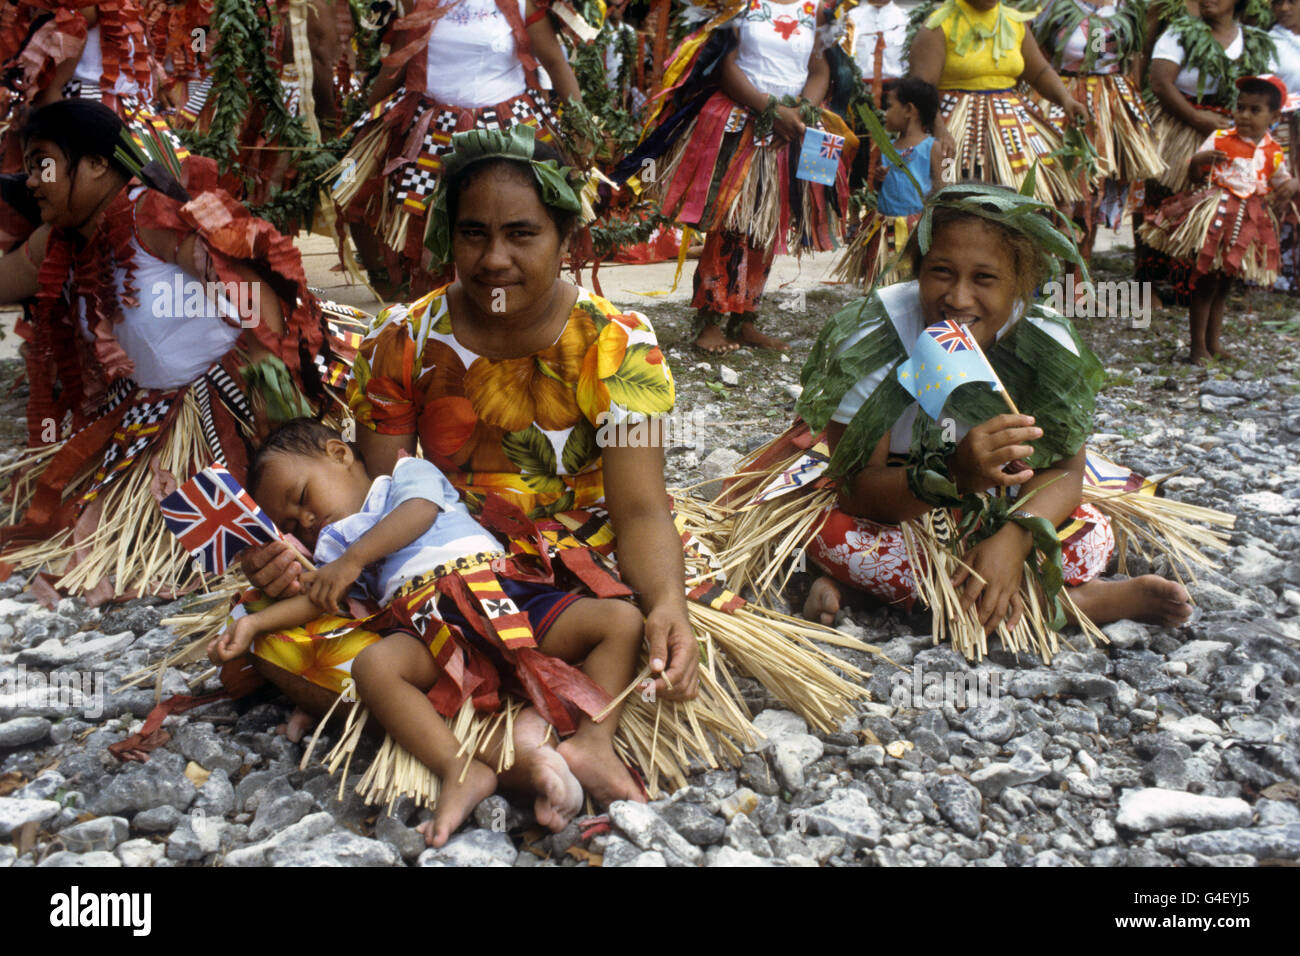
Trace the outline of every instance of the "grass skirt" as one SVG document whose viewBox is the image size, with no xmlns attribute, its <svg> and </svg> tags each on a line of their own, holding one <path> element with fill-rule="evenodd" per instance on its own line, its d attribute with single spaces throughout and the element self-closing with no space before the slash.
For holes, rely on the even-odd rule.
<svg viewBox="0 0 1300 956">
<path fill-rule="evenodd" d="M 974 180 L 1007 186 L 1018 190 L 1036 160 L 1040 160 L 1036 177 L 1035 195 L 1040 200 L 1054 204 L 1080 201 L 1083 197 L 1078 185 L 1058 161 L 1047 156 L 1062 146 L 1062 134 L 1031 99 L 1018 89 L 992 91 L 941 90 L 940 111 L 956 144 L 957 151 L 954 181 Z"/>
<path fill-rule="evenodd" d="M 1158 102 L 1148 102 L 1147 107 L 1156 137 L 1160 155 L 1166 165 L 1165 171 L 1154 178 L 1168 190 L 1175 193 L 1185 191 L 1189 186 L 1188 169 L 1191 158 L 1200 148 L 1206 136 L 1166 112 Z M 1211 109 L 1207 106 L 1198 106 L 1197 109 Z"/>
<path fill-rule="evenodd" d="M 735 588 L 752 587 L 762 600 L 779 592 L 802 561 L 789 562 L 805 553 L 819 536 L 837 493 L 824 474 L 830 450 L 821 436 L 814 438 L 800 421 L 783 434 L 741 461 L 715 505 L 729 516 L 720 527 L 717 559 Z M 1157 484 L 1090 454 L 1082 498 L 1083 511 L 1057 530 L 1064 546 L 1090 534 L 1090 512 L 1105 517 L 1114 536 L 1117 570 L 1126 573 L 1129 548 L 1145 558 L 1163 554 L 1178 579 L 1192 579 L 1194 566 L 1215 566 L 1203 552 L 1228 548 L 1227 537 L 1214 529 L 1231 526 L 1236 519 L 1220 512 L 1156 497 Z M 961 564 L 962 544 L 954 541 L 955 523 L 947 510 L 938 508 L 919 518 L 899 525 L 917 599 L 931 611 L 934 642 L 947 640 L 970 660 L 988 654 L 988 640 L 972 612 L 960 612 L 960 599 L 949 581 Z M 1007 651 L 1031 653 L 1048 662 L 1060 649 L 1061 637 L 1050 625 L 1051 613 L 1027 570 L 1019 592 L 1027 612 L 1013 631 L 1003 623 L 995 633 Z M 1070 603 L 1068 587 L 1060 592 L 1067 608 L 1076 615 L 1087 642 L 1105 642 L 1104 634 Z M 864 559 L 872 559 L 871 547 L 859 548 Z"/>
<path fill-rule="evenodd" d="M 722 585 L 714 559 L 702 539 L 713 538 L 720 515 L 715 509 L 683 496 L 676 501 L 676 520 L 686 561 L 689 617 L 700 647 L 700 696 L 692 702 L 650 701 L 635 692 L 650 670 L 643 650 L 638 676 L 618 699 L 625 704 L 614 746 L 621 756 L 643 770 L 652 798 L 685 784 L 687 774 L 699 769 L 738 765 L 746 749 L 757 741 L 737 677 L 755 678 L 773 695 L 823 731 L 833 731 L 853 710 L 853 701 L 866 698 L 866 674 L 823 645 L 870 653 L 876 649 L 830 629 L 751 604 Z M 375 618 L 323 618 L 306 626 L 257 639 L 254 654 L 343 698 L 350 693 L 350 664 L 363 649 L 381 638 Z M 591 593 L 601 594 L 611 577 L 613 539 L 601 511 L 565 513 L 539 527 L 557 574 L 567 567 Z M 389 738 L 363 781 L 361 791 L 369 803 L 388 803 L 405 793 L 431 806 L 439 792 L 437 778 Z M 498 706 L 482 707 L 471 698 L 463 700 L 448 720 L 468 761 L 499 726 L 509 728 L 520 705 L 516 697 L 503 696 Z M 161 666 L 200 658 L 207 641 L 226 620 L 228 603 L 218 603 L 176 622 L 191 642 Z M 348 767 L 360 741 L 360 707 L 349 716 L 349 727 L 325 760 L 331 771 Z M 514 760 L 507 746 L 498 769 L 507 769 Z M 425 620 L 424 632 L 437 634 L 438 620 Z M 511 551 L 517 554 L 527 539 L 515 539 Z"/>
<path fill-rule="evenodd" d="M 1062 77 L 1069 93 L 1087 107 L 1092 117 L 1084 131 L 1097 152 L 1100 177 L 1128 184 L 1160 176 L 1166 169 L 1145 102 L 1123 74 L 1089 74 Z M 1057 125 L 1064 122 L 1064 113 L 1058 105 L 1050 104 L 1048 116 Z"/>
<path fill-rule="evenodd" d="M 832 275 L 838 280 L 860 284 L 866 291 L 876 284 L 886 285 L 911 280 L 911 265 L 898 257 L 920 218 L 920 213 L 904 217 L 887 216 L 874 209 L 863 221 L 857 233 L 836 262 Z"/>
<path fill-rule="evenodd" d="M 836 115 L 823 110 L 823 122 L 829 131 L 845 137 L 846 143 L 833 188 L 796 178 L 800 144 L 787 144 L 772 133 L 761 139 L 756 136 L 756 116 L 721 92 L 715 92 L 663 156 L 653 184 L 645 177 L 647 192 L 660 203 L 663 215 L 704 232 L 722 231 L 745 234 L 753 245 L 779 253 L 833 249 L 841 237 L 848 200 L 848 174 L 856 147 L 856 139 Z"/>
<path fill-rule="evenodd" d="M 530 90 L 494 107 L 464 108 L 438 103 L 421 93 L 400 89 L 372 108 L 353 125 L 353 146 L 328 175 L 334 179 L 331 194 L 342 233 L 348 223 L 365 223 L 382 238 L 392 276 L 410 276 L 415 295 L 432 288 L 434 279 L 428 275 L 428 255 L 423 245 L 428 206 L 432 199 L 454 133 L 477 128 L 508 128 L 522 123 L 539 128 L 542 141 L 550 141 L 558 134 L 557 122 L 543 95 Z"/>
<path fill-rule="evenodd" d="M 1193 259 L 1193 272 L 1198 275 L 1220 272 L 1269 288 L 1276 281 L 1280 266 L 1278 224 L 1265 198 L 1258 195 L 1243 199 L 1218 186 L 1210 186 L 1197 191 L 1181 193 L 1167 199 L 1141 228 L 1141 237 L 1152 247 L 1173 257 Z"/>
</svg>

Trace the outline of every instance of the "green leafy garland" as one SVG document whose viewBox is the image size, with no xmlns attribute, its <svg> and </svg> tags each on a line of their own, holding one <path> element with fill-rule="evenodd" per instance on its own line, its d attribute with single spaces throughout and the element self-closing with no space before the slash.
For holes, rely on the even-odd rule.
<svg viewBox="0 0 1300 956">
<path fill-rule="evenodd" d="M 1039 46 L 1049 55 L 1053 68 L 1060 69 L 1067 42 L 1084 20 L 1088 20 L 1088 32 L 1082 73 L 1092 73 L 1095 68 L 1101 42 L 1108 32 L 1115 35 L 1120 70 L 1128 70 L 1133 57 L 1141 53 L 1146 39 L 1146 5 L 1144 0 L 1130 0 L 1120 4 L 1112 16 L 1104 18 L 1077 0 L 1055 0 L 1034 27 Z"/>
<path fill-rule="evenodd" d="M 254 101 L 266 114 L 260 133 L 270 143 L 291 151 L 296 180 L 290 189 L 274 190 L 267 203 L 249 210 L 284 231 L 299 224 L 309 227 L 320 187 L 317 180 L 341 159 L 346 145 L 342 137 L 323 145 L 314 140 L 301 119 L 289 112 L 269 46 L 272 34 L 272 12 L 266 0 L 216 0 L 210 23 L 218 36 L 211 60 L 212 88 L 208 98 L 214 105 L 212 122 L 207 133 L 188 131 L 181 133 L 191 151 L 216 159 L 223 173 L 231 169 L 238 159 L 246 118 Z"/>
<path fill-rule="evenodd" d="M 1189 15 L 1185 10 L 1169 22 L 1168 29 L 1177 34 L 1183 46 L 1186 64 L 1198 70 L 1197 100 L 1202 100 L 1207 80 L 1213 79 L 1217 85 L 1215 97 L 1220 104 L 1230 107 L 1235 105 L 1237 91 L 1234 82 L 1240 77 L 1269 72 L 1271 62 L 1276 55 L 1275 45 L 1264 30 L 1239 21 L 1244 47 L 1242 55 L 1236 60 L 1229 59 L 1224 48 L 1214 37 L 1209 24 L 1200 18 Z"/>
<path fill-rule="evenodd" d="M 609 76 L 604 69 L 603 50 L 609 40 L 612 24 L 608 23 L 592 44 L 579 45 L 571 52 L 570 59 L 583 96 L 582 104 L 595 126 L 587 132 L 600 137 L 590 141 L 604 145 L 596 151 L 600 161 L 617 161 L 636 146 L 641 125 L 626 107 L 635 78 L 636 36 L 634 31 L 618 31 L 615 41 L 622 56 L 622 64 L 618 77 Z M 566 122 L 574 123 L 570 117 L 571 105 L 566 105 L 563 118 Z"/>
</svg>

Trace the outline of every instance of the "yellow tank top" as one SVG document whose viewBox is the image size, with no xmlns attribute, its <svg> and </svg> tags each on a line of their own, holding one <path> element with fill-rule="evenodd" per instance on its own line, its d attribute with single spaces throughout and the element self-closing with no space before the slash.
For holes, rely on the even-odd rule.
<svg viewBox="0 0 1300 956">
<path fill-rule="evenodd" d="M 1024 61 L 1021 49 L 1025 31 L 1024 21 L 1012 17 L 1002 3 L 987 11 L 978 11 L 962 0 L 949 0 L 926 23 L 939 26 L 945 35 L 946 58 L 938 89 L 997 90 L 1013 87 L 1024 70 Z M 1010 27 L 1009 37 L 1014 37 L 1014 45 L 1001 51 L 1001 57 L 995 60 L 995 40 L 1005 27 Z"/>
</svg>

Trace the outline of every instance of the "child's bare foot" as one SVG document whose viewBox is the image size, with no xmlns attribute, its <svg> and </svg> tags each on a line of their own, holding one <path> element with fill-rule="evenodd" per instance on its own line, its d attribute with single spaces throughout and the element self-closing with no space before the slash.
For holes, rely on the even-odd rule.
<svg viewBox="0 0 1300 956">
<path fill-rule="evenodd" d="M 739 338 L 742 343 L 765 349 L 780 351 L 788 351 L 791 346 L 779 339 L 760 332 L 754 322 L 750 321 L 740 323 L 739 332 Z"/>
<path fill-rule="evenodd" d="M 605 806 L 617 800 L 645 802 L 646 798 L 640 786 L 626 766 L 618 758 L 609 742 L 597 734 L 586 734 L 579 732 L 559 745 L 558 752 L 582 786 L 598 803 Z"/>
<path fill-rule="evenodd" d="M 1209 352 L 1193 352 L 1181 359 L 1181 363 L 1199 366 L 1203 366 L 1210 356 Z"/>
<path fill-rule="evenodd" d="M 700 332 L 694 343 L 697 348 L 709 355 L 717 356 L 735 352 L 741 347 L 739 343 L 727 339 L 722 329 L 717 324 L 709 324 Z"/>
<path fill-rule="evenodd" d="M 1144 575 L 1136 578 L 1112 581 L 1095 580 L 1071 589 L 1070 596 L 1078 607 L 1095 623 L 1101 625 L 1124 619 L 1165 626 L 1176 626 L 1185 623 L 1191 615 L 1193 610 L 1188 593 L 1181 584 L 1155 575 Z"/>
<path fill-rule="evenodd" d="M 482 800 L 494 793 L 497 788 L 497 776 L 491 769 L 480 761 L 474 760 L 470 764 L 461 781 L 459 772 L 455 771 L 442 781 L 434 818 L 418 826 L 417 830 L 424 835 L 427 845 L 434 847 L 442 847 Z"/>
<path fill-rule="evenodd" d="M 841 594 L 838 583 L 828 575 L 822 575 L 813 584 L 804 605 L 803 614 L 805 618 L 832 627 L 841 605 Z"/>
<path fill-rule="evenodd" d="M 284 735 L 290 742 L 296 743 L 301 741 L 306 732 L 313 727 L 313 716 L 300 707 L 296 706 L 287 723 L 276 726 L 276 733 Z"/>
<path fill-rule="evenodd" d="M 582 809 L 583 793 L 581 785 L 562 756 L 553 748 L 544 743 L 549 724 L 531 707 L 523 711 L 516 720 L 514 740 L 516 755 L 512 776 L 522 780 L 534 797 L 534 814 L 538 823 L 555 832 L 562 831 Z"/>
</svg>

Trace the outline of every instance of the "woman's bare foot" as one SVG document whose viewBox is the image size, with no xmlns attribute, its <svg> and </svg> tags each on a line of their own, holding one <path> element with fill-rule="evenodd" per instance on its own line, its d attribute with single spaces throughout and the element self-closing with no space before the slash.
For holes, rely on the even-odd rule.
<svg viewBox="0 0 1300 956">
<path fill-rule="evenodd" d="M 582 786 L 598 803 L 605 806 L 617 800 L 645 802 L 646 798 L 640 786 L 626 766 L 617 757 L 610 743 L 598 734 L 580 732 L 559 744 L 558 752 Z"/>
<path fill-rule="evenodd" d="M 424 835 L 427 845 L 434 847 L 442 847 L 482 800 L 494 793 L 497 787 L 497 776 L 488 766 L 475 759 L 470 764 L 461 781 L 459 772 L 454 772 L 441 782 L 434 818 L 418 826 L 417 830 Z"/>
<path fill-rule="evenodd" d="M 276 733 L 284 735 L 290 742 L 296 743 L 301 741 L 306 732 L 312 728 L 314 721 L 311 714 L 299 707 L 296 706 L 287 723 L 277 726 Z"/>
<path fill-rule="evenodd" d="M 737 351 L 741 347 L 739 343 L 727 339 L 722 329 L 717 324 L 709 324 L 704 327 L 697 337 L 694 344 L 699 349 L 709 355 L 722 355 Z"/>
<path fill-rule="evenodd" d="M 1165 626 L 1177 626 L 1187 622 L 1193 610 L 1188 593 L 1181 584 L 1155 575 L 1145 575 L 1132 579 L 1109 581 L 1095 580 L 1070 589 L 1070 595 L 1076 605 L 1095 623 L 1101 625 L 1124 619 Z"/>
<path fill-rule="evenodd" d="M 841 594 L 838 583 L 828 575 L 822 575 L 813 584 L 804 605 L 803 614 L 805 618 L 832 627 L 841 605 Z"/>
<path fill-rule="evenodd" d="M 738 332 L 740 342 L 760 348 L 778 351 L 788 351 L 791 346 L 779 339 L 760 332 L 753 321 L 745 321 L 740 324 Z"/>
<path fill-rule="evenodd" d="M 512 780 L 534 796 L 534 814 L 538 823 L 555 832 L 562 831 L 582 809 L 583 793 L 581 785 L 559 752 L 545 743 L 549 726 L 536 710 L 530 707 L 524 710 L 515 721 L 514 743 L 516 759 L 510 775 Z"/>
</svg>

